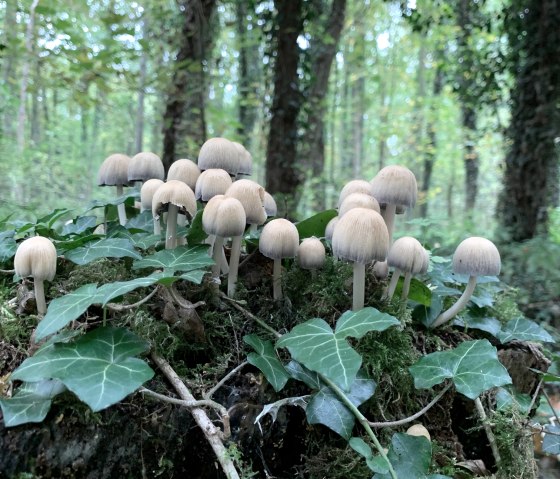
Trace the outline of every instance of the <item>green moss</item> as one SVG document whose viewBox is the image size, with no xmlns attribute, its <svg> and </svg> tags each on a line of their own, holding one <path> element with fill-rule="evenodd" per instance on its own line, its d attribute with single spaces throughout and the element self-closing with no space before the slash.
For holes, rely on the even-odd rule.
<svg viewBox="0 0 560 479">
<path fill-rule="evenodd" d="M 494 303 L 492 308 L 493 312 L 497 319 L 504 323 L 522 316 L 524 315 L 520 310 L 517 303 L 518 297 L 518 290 L 514 288 L 507 288 L 494 298 Z"/>
<path fill-rule="evenodd" d="M 86 284 L 95 283 L 99 285 L 126 280 L 138 277 L 138 275 L 132 275 L 125 265 L 125 261 L 119 261 L 112 259 L 103 258 L 92 262 L 82 266 L 76 267 L 70 271 L 66 279 L 58 275 L 59 281 L 64 290 L 71 291 L 76 289 Z M 55 284 L 56 284 L 57 279 L 55 276 Z"/>
</svg>

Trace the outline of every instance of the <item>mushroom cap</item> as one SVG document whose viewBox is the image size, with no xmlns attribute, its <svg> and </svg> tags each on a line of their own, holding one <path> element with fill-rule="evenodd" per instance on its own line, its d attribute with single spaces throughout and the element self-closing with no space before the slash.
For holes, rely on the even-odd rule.
<svg viewBox="0 0 560 479">
<path fill-rule="evenodd" d="M 271 221 L 265 225 L 261 233 L 259 243 L 259 249 L 262 254 L 268 258 L 277 259 L 295 257 L 297 253 L 299 244 L 299 234 L 295 225 L 288 220 L 281 218 L 271 220 Z"/>
<path fill-rule="evenodd" d="M 365 264 L 375 260 L 384 261 L 387 255 L 389 247 L 389 236 L 387 228 L 383 219 L 380 214 L 373 210 L 362 208 L 353 208 L 342 217 L 340 217 L 334 229 L 332 241 L 333 254 L 336 257 L 355 262 Z"/>
<path fill-rule="evenodd" d="M 301 268 L 310 270 L 314 270 L 322 268 L 324 264 L 326 255 L 325 248 L 321 241 L 315 237 L 311 237 L 303 240 L 299 246 L 297 254 L 298 262 Z"/>
<path fill-rule="evenodd" d="M 356 193 L 360 193 L 367 194 L 373 197 L 373 189 L 371 183 L 365 180 L 355 179 L 357 180 L 352 180 L 345 184 L 339 195 L 338 207 L 340 207 L 345 198 L 351 194 Z"/>
<path fill-rule="evenodd" d="M 274 199 L 271 194 L 265 191 L 264 196 L 264 201 L 263 201 L 266 214 L 268 217 L 277 215 L 277 205 Z"/>
<path fill-rule="evenodd" d="M 233 143 L 237 150 L 239 155 L 240 161 L 238 169 L 238 175 L 245 175 L 249 176 L 252 175 L 253 168 L 252 161 L 252 156 L 246 148 L 242 144 L 237 142 L 233 142 Z"/>
<path fill-rule="evenodd" d="M 18 246 L 14 260 L 14 268 L 17 275 L 23 277 L 31 276 L 36 280 L 47 280 L 52 281 L 55 275 L 56 271 L 57 254 L 55 246 L 50 239 L 39 236 L 34 236 L 25 240 Z"/>
<path fill-rule="evenodd" d="M 196 181 L 195 192 L 196 199 L 206 202 L 216 195 L 223 195 L 232 184 L 232 180 L 228 172 L 222 169 L 212 168 L 213 169 L 208 169 L 202 172 Z"/>
<path fill-rule="evenodd" d="M 431 441 L 431 437 L 428 431 L 423 425 L 419 424 L 415 424 L 407 429 L 406 434 L 414 436 L 421 436 L 425 437 L 430 441 Z"/>
<path fill-rule="evenodd" d="M 239 151 L 231 141 L 224 138 L 216 137 L 207 140 L 202 146 L 199 152 L 198 161 L 198 166 L 202 171 L 210 169 L 222 169 L 226 171 L 231 175 L 235 176 L 238 172 L 240 163 L 240 158 Z"/>
<path fill-rule="evenodd" d="M 203 211 L 203 227 L 206 233 L 226 238 L 228 237 L 241 236 L 244 232 L 246 224 L 245 212 L 242 205 L 237 199 L 223 196 L 224 195 L 217 195 L 210 200 Z"/>
<path fill-rule="evenodd" d="M 131 158 L 128 169 L 128 182 L 141 181 L 146 181 L 153 178 L 164 180 L 165 176 L 164 167 L 162 162 L 159 156 L 151 152 L 140 152 Z"/>
<path fill-rule="evenodd" d="M 461 242 L 456 249 L 453 258 L 453 271 L 457 274 L 463 274 L 472 276 L 499 275 L 501 267 L 501 261 L 499 252 L 496 246 L 490 240 L 480 237 L 469 237 Z"/>
<path fill-rule="evenodd" d="M 98 186 L 105 186 L 128 185 L 128 169 L 131 158 L 126 155 L 117 153 L 109 156 L 104 160 L 99 169 L 98 174 Z"/>
<path fill-rule="evenodd" d="M 339 216 L 335 216 L 327 223 L 325 231 L 325 238 L 330 241 L 332 241 L 333 233 L 334 233 L 334 229 L 339 220 Z"/>
<path fill-rule="evenodd" d="M 201 172 L 196 163 L 188 159 L 179 159 L 174 161 L 169 168 L 167 176 L 167 180 L 177 180 L 182 181 L 188 185 L 194 192 L 197 180 L 201 173 Z"/>
<path fill-rule="evenodd" d="M 226 196 L 237 198 L 242 204 L 245 210 L 247 222 L 250 224 L 255 224 L 259 225 L 264 224 L 267 218 L 267 214 L 264 207 L 264 203 L 265 191 L 263 187 L 254 181 L 247 179 L 236 180 L 226 191 Z"/>
<path fill-rule="evenodd" d="M 371 182 L 373 190 L 373 194 L 380 204 L 389 204 L 411 208 L 415 206 L 417 198 L 418 191 L 416 179 L 413 173 L 408 168 L 398 165 L 390 165 L 380 170 Z"/>
<path fill-rule="evenodd" d="M 348 211 L 353 208 L 359 207 L 373 210 L 379 213 L 380 212 L 380 208 L 379 204 L 376 199 L 372 196 L 367 194 L 361 193 L 351 193 L 343 200 L 339 207 L 338 216 L 342 216 Z"/>
<path fill-rule="evenodd" d="M 203 210 L 202 219 L 203 230 L 210 235 L 214 235 L 215 233 L 214 225 L 216 221 L 216 212 L 220 203 L 225 197 L 223 194 L 213 196 L 213 197 L 208 201 Z"/>
<path fill-rule="evenodd" d="M 197 208 L 196 200 L 193 192 L 186 184 L 178 180 L 170 180 L 167 182 L 162 184 L 155 192 L 152 200 L 152 211 L 154 218 L 157 218 L 165 205 L 172 204 L 176 205 L 181 213 L 186 214 L 190 219 L 196 214 Z"/>
<path fill-rule="evenodd" d="M 387 258 L 388 265 L 405 272 L 416 274 L 420 274 L 425 267 L 427 270 L 427 253 L 418 240 L 410 236 L 406 236 L 398 239 L 394 242 L 389 251 Z"/>
<path fill-rule="evenodd" d="M 158 188 L 164 184 L 162 180 L 154 178 L 148 180 L 143 183 L 140 192 L 141 202 L 141 206 L 143 210 L 150 209 L 152 208 L 152 203 L 153 197 Z"/>
</svg>

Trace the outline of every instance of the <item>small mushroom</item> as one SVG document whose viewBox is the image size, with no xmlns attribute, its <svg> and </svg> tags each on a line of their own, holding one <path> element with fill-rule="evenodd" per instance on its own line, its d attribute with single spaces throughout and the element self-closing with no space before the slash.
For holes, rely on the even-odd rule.
<svg viewBox="0 0 560 479">
<path fill-rule="evenodd" d="M 299 234 L 295 225 L 286 219 L 278 218 L 271 221 L 265 225 L 261 233 L 259 244 L 259 250 L 265 256 L 274 260 L 273 273 L 273 296 L 276 301 L 282 298 L 281 273 L 281 260 L 284 258 L 291 258 L 296 256 L 299 244 Z"/>
<path fill-rule="evenodd" d="M 225 194 L 229 197 L 235 197 L 241 202 L 245 210 L 247 222 L 250 226 L 250 231 L 256 231 L 258 225 L 263 225 L 267 218 L 267 215 L 264 206 L 264 201 L 265 191 L 263 187 L 254 181 L 247 179 L 242 179 L 234 182 L 228 189 Z"/>
<path fill-rule="evenodd" d="M 326 256 L 325 248 L 321 241 L 315 237 L 311 237 L 303 240 L 298 248 L 297 256 L 299 265 L 303 269 L 310 270 L 312 274 L 312 277 L 315 277 L 317 269 L 321 269 L 324 264 Z"/>
<path fill-rule="evenodd" d="M 338 216 L 341 217 L 348 211 L 353 208 L 359 207 L 364 208 L 371 209 L 379 213 L 380 212 L 380 208 L 379 204 L 376 199 L 372 196 L 367 194 L 361 193 L 352 193 L 345 198 L 340 205 L 338 211 Z"/>
<path fill-rule="evenodd" d="M 236 176 L 239 170 L 240 160 L 239 151 L 231 141 L 224 138 L 216 137 L 207 140 L 202 146 L 199 152 L 198 161 L 198 166 L 201 171 L 212 169 L 222 169 L 226 171 L 232 176 Z"/>
<path fill-rule="evenodd" d="M 207 169 L 201 173 L 196 182 L 195 191 L 195 198 L 203 202 L 208 202 L 214 195 L 223 195 L 232 184 L 231 176 L 224 169 Z"/>
<path fill-rule="evenodd" d="M 167 180 L 177 180 L 185 182 L 194 192 L 197 180 L 201 173 L 199 168 L 196 163 L 188 159 L 179 159 L 174 161 L 169 168 L 167 176 Z"/>
<path fill-rule="evenodd" d="M 131 158 L 123 154 L 112 154 L 106 158 L 100 167 L 98 174 L 98 186 L 116 186 L 117 197 L 123 196 L 123 186 L 129 184 L 128 179 L 128 169 Z M 124 226 L 127 221 L 124 202 L 117 205 L 118 216 L 120 224 Z"/>
<path fill-rule="evenodd" d="M 237 175 L 238 177 L 242 175 L 247 176 L 251 176 L 253 171 L 252 156 L 246 148 L 242 144 L 237 142 L 232 142 L 238 151 L 240 161 Z"/>
<path fill-rule="evenodd" d="M 44 280 L 52 281 L 56 272 L 57 253 L 54 244 L 47 238 L 39 236 L 35 236 L 25 240 L 18 246 L 14 260 L 14 265 L 15 273 L 22 278 L 30 276 L 34 279 L 34 289 L 38 314 L 43 316 L 47 310 L 44 291 Z"/>
<path fill-rule="evenodd" d="M 263 200 L 265 210 L 267 217 L 276 216 L 277 214 L 277 205 L 274 199 L 271 194 L 265 191 L 264 194 L 264 202 Z"/>
<path fill-rule="evenodd" d="M 480 237 L 471 237 L 462 241 L 458 246 L 453 256 L 453 270 L 455 274 L 469 275 L 469 279 L 464 292 L 454 305 L 438 316 L 431 327 L 437 327 L 452 319 L 455 315 L 465 307 L 473 293 L 477 282 L 477 276 L 498 275 L 501 268 L 501 260 L 499 252 L 496 246 L 490 240 Z"/>
<path fill-rule="evenodd" d="M 153 178 L 164 180 L 165 176 L 164 166 L 159 156 L 150 152 L 140 152 L 131 158 L 128 169 L 128 179 L 129 183 L 140 182 L 144 182 Z"/>
<path fill-rule="evenodd" d="M 387 258 L 387 265 L 395 268 L 390 282 L 387 288 L 385 295 L 388 299 L 392 298 L 400 276 L 403 272 L 405 276 L 402 293 L 402 299 L 407 299 L 412 275 L 426 273 L 428 265 L 428 257 L 427 253 L 418 240 L 409 236 L 405 236 L 396 240 L 390 249 Z"/>
</svg>

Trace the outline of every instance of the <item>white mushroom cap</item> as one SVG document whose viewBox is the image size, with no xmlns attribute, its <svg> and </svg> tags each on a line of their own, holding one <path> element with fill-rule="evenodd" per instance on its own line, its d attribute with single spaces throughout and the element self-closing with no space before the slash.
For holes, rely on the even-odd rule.
<svg viewBox="0 0 560 479">
<path fill-rule="evenodd" d="M 142 210 L 152 209 L 152 203 L 153 197 L 158 188 L 163 185 L 164 182 L 162 180 L 153 178 L 143 183 L 140 192 L 141 202 L 141 206 Z"/>
<path fill-rule="evenodd" d="M 453 256 L 453 271 L 457 274 L 463 274 L 472 276 L 499 275 L 501 267 L 501 261 L 499 252 L 496 246 L 490 240 L 480 237 L 471 237 L 462 241 L 458 246 Z"/>
<path fill-rule="evenodd" d="M 373 210 L 379 213 L 380 212 L 380 208 L 379 204 L 376 199 L 372 196 L 367 194 L 361 193 L 352 193 L 345 197 L 339 207 L 338 216 L 341 217 L 348 211 L 353 208 L 359 207 Z"/>
<path fill-rule="evenodd" d="M 233 143 L 237 150 L 239 155 L 240 161 L 238 171 L 238 175 L 245 175 L 249 176 L 252 175 L 253 168 L 252 161 L 252 156 L 246 148 L 242 144 L 237 142 L 233 142 Z"/>
<path fill-rule="evenodd" d="M 35 236 L 27 239 L 20 243 L 17 249 L 14 260 L 14 266 L 16 274 L 21 277 L 31 276 L 36 280 L 45 280 L 52 281 L 56 272 L 57 253 L 54 244 L 47 238 L 39 236 Z"/>
<path fill-rule="evenodd" d="M 167 180 L 177 180 L 182 181 L 188 185 L 194 192 L 197 180 L 201 173 L 201 172 L 196 163 L 188 159 L 179 159 L 174 161 L 169 168 L 167 176 Z"/>
<path fill-rule="evenodd" d="M 358 180 L 352 180 L 345 184 L 339 195 L 338 208 L 348 195 L 355 193 L 360 193 L 367 194 L 373 197 L 373 189 L 371 183 L 365 180 Z"/>
<path fill-rule="evenodd" d="M 315 237 L 311 237 L 303 240 L 299 246 L 297 254 L 299 264 L 303 269 L 314 270 L 322 268 L 324 264 L 326 255 L 325 248 L 321 241 Z"/>
<path fill-rule="evenodd" d="M 195 192 L 196 199 L 206 202 L 216 195 L 223 195 L 232 184 L 232 180 L 228 172 L 222 169 L 214 168 L 203 171 L 196 181 Z"/>
<path fill-rule="evenodd" d="M 407 429 L 406 434 L 414 436 L 421 436 L 425 437 L 430 441 L 431 441 L 431 437 L 428 431 L 423 425 L 419 424 L 415 424 Z"/>
<path fill-rule="evenodd" d="M 362 208 L 353 208 L 340 218 L 335 227 L 332 240 L 333 253 L 335 257 L 359 263 L 366 264 L 375 260 L 384 261 L 387 255 L 389 247 L 389 236 L 387 228 L 383 219 L 380 214 L 373 210 Z"/>
<path fill-rule="evenodd" d="M 248 224 L 262 225 L 266 221 L 267 215 L 264 206 L 264 201 L 265 191 L 263 187 L 254 181 L 247 179 L 236 180 L 226 191 L 226 196 L 237 198 L 242 204 L 245 210 Z"/>
<path fill-rule="evenodd" d="M 389 251 L 387 258 L 387 264 L 404 272 L 408 272 L 414 274 L 420 274 L 426 268 L 427 270 L 427 253 L 418 240 L 410 236 L 406 236 L 398 239 L 394 242 Z"/>
<path fill-rule="evenodd" d="M 265 191 L 264 196 L 264 202 L 263 200 L 265 211 L 267 216 L 276 216 L 277 214 L 277 205 L 274 199 L 271 194 Z"/>
<path fill-rule="evenodd" d="M 105 159 L 99 169 L 98 176 L 98 186 L 107 186 L 128 185 L 128 169 L 131 159 L 129 156 L 122 154 L 112 154 Z"/>
<path fill-rule="evenodd" d="M 246 224 L 245 212 L 242 205 L 237 199 L 225 197 L 224 195 L 215 195 L 208 203 L 204 209 L 202 219 L 204 231 L 208 234 L 212 234 L 226 238 L 236 236 L 241 236 L 244 232 Z"/>
<path fill-rule="evenodd" d="M 196 214 L 197 209 L 196 200 L 193 192 L 186 184 L 181 181 L 175 180 L 170 180 L 159 187 L 154 194 L 152 202 L 152 212 L 154 217 L 158 218 L 161 211 L 170 203 L 176 205 L 178 208 L 179 212 L 185 214 L 191 218 Z"/>
<path fill-rule="evenodd" d="M 339 216 L 335 216 L 327 223 L 325 231 L 325 238 L 330 241 L 332 241 L 333 233 L 334 233 L 334 229 L 339 220 Z"/>
<path fill-rule="evenodd" d="M 128 182 L 139 181 L 146 181 L 149 179 L 155 178 L 163 180 L 165 176 L 164 166 L 159 156 L 151 152 L 140 152 L 131 158 L 128 169 Z"/>
<path fill-rule="evenodd" d="M 239 170 L 240 156 L 238 150 L 232 142 L 224 138 L 217 137 L 208 139 L 201 147 L 198 158 L 198 166 L 202 171 L 210 169 L 222 169 L 226 171 L 231 175 L 236 176 Z"/>
<path fill-rule="evenodd" d="M 398 165 L 391 165 L 380 170 L 371 182 L 373 190 L 373 194 L 380 204 L 389 204 L 411 208 L 415 206 L 418 192 L 416 179 L 414 175 L 408 168 Z"/>
<path fill-rule="evenodd" d="M 225 197 L 224 195 L 216 195 L 211 198 L 203 209 L 202 220 L 203 229 L 206 233 L 210 235 L 215 235 L 215 230 L 216 214 L 219 205 Z"/>
<path fill-rule="evenodd" d="M 280 218 L 272 220 L 263 227 L 259 241 L 259 250 L 265 256 L 272 259 L 278 259 L 295 257 L 297 253 L 299 244 L 299 234 L 295 225 L 286 219 Z"/>
</svg>

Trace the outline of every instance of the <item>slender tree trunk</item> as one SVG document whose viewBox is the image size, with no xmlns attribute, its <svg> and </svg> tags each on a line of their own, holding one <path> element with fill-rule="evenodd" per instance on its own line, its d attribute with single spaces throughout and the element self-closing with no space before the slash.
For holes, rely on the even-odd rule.
<svg viewBox="0 0 560 479">
<path fill-rule="evenodd" d="M 302 101 L 299 85 L 298 68 L 300 51 L 297 40 L 303 31 L 303 19 L 302 12 L 303 0 L 274 0 L 277 12 L 277 29 L 275 33 L 276 51 L 276 56 L 274 68 L 274 90 L 266 156 L 266 188 L 272 195 L 277 194 L 284 197 L 276 199 L 280 206 L 285 203 L 288 215 L 294 215 L 297 205 L 294 199 L 296 192 L 304 180 L 304 174 L 298 166 L 296 160 L 296 150 L 298 137 L 297 120 Z"/>
<path fill-rule="evenodd" d="M 344 74 L 342 98 L 341 126 L 342 132 L 340 146 L 340 153 L 342 160 L 341 176 L 343 177 L 350 176 L 352 172 L 352 146 L 351 142 L 352 134 L 352 117 L 350 81 L 352 73 L 352 69 L 350 59 L 350 53 L 347 45 L 344 55 Z"/>
<path fill-rule="evenodd" d="M 383 72 L 379 81 L 379 95 L 380 109 L 379 120 L 380 124 L 379 128 L 378 145 L 378 169 L 381 170 L 385 165 L 387 151 L 386 136 L 385 128 L 386 128 L 388 121 L 388 108 L 386 104 L 387 99 L 386 88 L 387 79 L 383 78 Z"/>
<path fill-rule="evenodd" d="M 143 48 L 140 60 L 139 71 L 139 80 L 137 98 L 137 104 L 135 128 L 135 142 L 134 149 L 135 153 L 143 151 L 144 121 L 144 111 L 145 91 L 147 71 L 147 66 L 148 54 L 145 48 Z M 144 19 L 143 28 L 143 38 L 146 39 L 148 35 L 147 19 Z"/>
<path fill-rule="evenodd" d="M 33 145 L 36 146 L 40 144 L 41 132 L 41 123 L 39 103 L 39 99 L 41 91 L 40 86 L 41 81 L 40 70 L 40 61 L 35 52 L 33 61 L 34 63 L 34 71 L 33 84 L 32 97 L 31 120 L 31 130 L 30 135 Z"/>
<path fill-rule="evenodd" d="M 3 117 L 3 124 L 5 135 L 10 137 L 13 133 L 13 109 L 9 102 L 12 97 L 14 92 L 12 75 L 14 70 L 17 57 L 16 52 L 15 43 L 17 36 L 17 0 L 7 0 L 5 9 L 4 24 L 1 40 L 6 47 L 2 54 L 2 81 L 7 93 L 0 103 L 2 105 Z"/>
<path fill-rule="evenodd" d="M 366 73 L 364 68 L 365 64 L 365 34 L 363 20 L 360 16 L 359 10 L 357 16 L 354 21 L 356 31 L 355 50 L 355 74 L 356 78 L 352 85 L 353 126 L 353 145 L 352 168 L 352 174 L 353 178 L 362 178 L 362 165 L 364 153 L 363 149 L 364 141 L 364 122 L 365 100 L 365 77 Z"/>
</svg>

